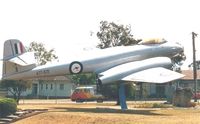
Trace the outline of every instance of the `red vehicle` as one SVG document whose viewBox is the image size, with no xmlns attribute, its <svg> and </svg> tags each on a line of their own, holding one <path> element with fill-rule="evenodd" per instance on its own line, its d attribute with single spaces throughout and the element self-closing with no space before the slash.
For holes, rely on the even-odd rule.
<svg viewBox="0 0 200 124">
<path fill-rule="evenodd" d="M 192 97 L 194 100 L 194 98 L 200 99 L 200 92 L 198 92 L 197 91 L 196 96 L 195 98 L 195 93 L 194 92 Z"/>
<path fill-rule="evenodd" d="M 96 94 L 94 87 L 90 87 L 89 86 L 85 87 L 77 87 L 74 91 L 71 96 L 71 100 L 74 101 L 78 102 L 91 101 L 103 102 L 103 96 L 100 94 Z"/>
</svg>

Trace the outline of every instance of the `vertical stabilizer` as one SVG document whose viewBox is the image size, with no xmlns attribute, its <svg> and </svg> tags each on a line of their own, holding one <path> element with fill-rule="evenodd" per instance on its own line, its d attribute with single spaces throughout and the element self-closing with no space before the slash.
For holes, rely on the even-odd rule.
<svg viewBox="0 0 200 124">
<path fill-rule="evenodd" d="M 20 40 L 15 39 L 11 39 L 4 42 L 4 47 L 3 58 L 4 60 L 13 58 L 14 57 L 18 56 L 24 53 L 25 51 L 25 49 L 22 43 L 23 42 L 18 41 Z"/>
<path fill-rule="evenodd" d="M 35 61 L 34 54 L 32 53 L 26 52 L 25 48 L 21 41 L 20 41 L 16 39 L 11 39 L 4 42 L 3 60 L 3 64 L 2 77 L 3 79 L 11 75 L 22 72 L 27 71 L 33 69 L 36 65 L 35 66 Z"/>
</svg>

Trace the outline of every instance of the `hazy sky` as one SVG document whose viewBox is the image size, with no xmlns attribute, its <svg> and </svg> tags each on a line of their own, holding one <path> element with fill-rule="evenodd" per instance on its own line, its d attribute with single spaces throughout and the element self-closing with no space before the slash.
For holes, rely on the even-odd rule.
<svg viewBox="0 0 200 124">
<path fill-rule="evenodd" d="M 19 39 L 26 45 L 33 41 L 44 43 L 48 48 L 55 48 L 60 60 L 63 60 L 73 53 L 80 53 L 79 51 L 86 47 L 95 47 L 98 41 L 96 37 L 96 32 L 99 28 L 99 22 L 102 20 L 113 21 L 122 24 L 132 26 L 132 33 L 135 38 L 147 38 L 158 37 L 167 39 L 167 40 L 179 42 L 184 45 L 188 60 L 191 60 L 192 52 L 192 47 L 191 32 L 200 33 L 200 19 L 199 15 L 200 9 L 200 0 L 0 0 L 0 54 L 2 59 L 3 49 L 3 42 L 8 39 Z M 197 46 L 200 47 L 200 42 L 198 37 L 196 41 Z M 93 36 L 90 36 L 91 32 L 94 32 Z M 197 48 L 197 52 L 199 52 L 199 48 Z M 200 57 L 198 53 L 197 58 Z"/>
</svg>

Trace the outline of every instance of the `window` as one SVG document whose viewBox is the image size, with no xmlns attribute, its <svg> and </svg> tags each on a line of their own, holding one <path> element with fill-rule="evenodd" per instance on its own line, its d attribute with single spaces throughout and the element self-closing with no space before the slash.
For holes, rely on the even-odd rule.
<svg viewBox="0 0 200 124">
<path fill-rule="evenodd" d="M 53 84 L 51 84 L 51 91 L 53 88 Z"/>
<path fill-rule="evenodd" d="M 60 90 L 64 90 L 64 84 L 60 84 Z"/>
<path fill-rule="evenodd" d="M 46 89 L 48 89 L 48 84 L 46 84 Z"/>
</svg>

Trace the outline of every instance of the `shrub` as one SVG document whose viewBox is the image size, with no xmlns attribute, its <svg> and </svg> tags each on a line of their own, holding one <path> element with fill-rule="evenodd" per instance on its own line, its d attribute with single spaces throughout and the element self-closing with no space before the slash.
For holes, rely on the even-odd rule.
<svg viewBox="0 0 200 124">
<path fill-rule="evenodd" d="M 2 98 L 4 99 L 0 99 L 0 117 L 3 117 L 8 115 L 11 114 L 15 113 L 17 109 L 17 104 L 15 100 L 14 99 L 6 98 Z"/>
<path fill-rule="evenodd" d="M 153 103 L 152 108 L 165 108 L 170 107 L 164 104 L 158 103 Z"/>
</svg>

